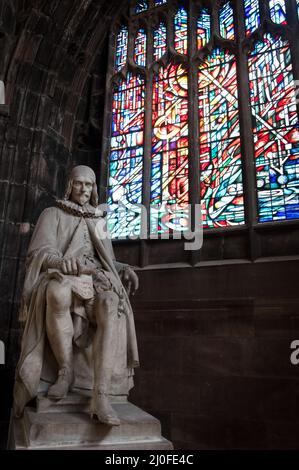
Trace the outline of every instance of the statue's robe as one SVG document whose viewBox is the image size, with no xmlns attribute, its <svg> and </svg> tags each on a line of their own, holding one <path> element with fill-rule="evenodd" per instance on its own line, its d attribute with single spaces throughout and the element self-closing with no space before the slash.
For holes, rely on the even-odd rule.
<svg viewBox="0 0 299 470">
<path fill-rule="evenodd" d="M 126 395 L 133 384 L 133 368 L 139 365 L 138 353 L 133 314 L 128 297 L 118 273 L 118 269 L 122 264 L 115 261 L 111 240 L 102 236 L 104 224 L 104 219 L 95 215 L 83 217 L 75 211 L 69 212 L 60 207 L 52 207 L 44 210 L 39 218 L 30 243 L 26 265 L 26 274 L 23 293 L 20 319 L 24 322 L 24 328 L 19 362 L 16 371 L 14 394 L 14 405 L 16 414 L 20 414 L 28 401 L 37 396 L 39 391 L 45 391 L 57 378 L 58 367 L 47 339 L 45 318 L 46 312 L 46 290 L 52 273 L 43 269 L 43 264 L 49 255 L 64 257 L 76 256 L 80 250 L 80 240 L 78 236 L 82 224 L 86 224 L 96 253 L 101 264 L 119 295 L 118 336 L 117 340 L 118 346 L 115 368 L 111 382 L 110 395 Z M 92 325 L 84 311 L 84 303 L 76 296 L 72 313 L 74 326 L 74 369 L 75 377 L 73 388 L 78 389 L 91 390 L 93 386 L 92 337 L 94 330 Z"/>
</svg>

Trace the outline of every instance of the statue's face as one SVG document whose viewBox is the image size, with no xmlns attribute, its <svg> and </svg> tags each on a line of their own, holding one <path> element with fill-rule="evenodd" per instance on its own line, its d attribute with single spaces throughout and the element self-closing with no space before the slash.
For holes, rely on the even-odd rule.
<svg viewBox="0 0 299 470">
<path fill-rule="evenodd" d="M 93 185 L 92 181 L 91 179 L 87 177 L 82 175 L 83 176 L 77 176 L 75 180 L 73 182 L 71 195 L 70 197 L 71 201 L 72 201 L 82 206 L 85 204 L 90 201 Z"/>
</svg>

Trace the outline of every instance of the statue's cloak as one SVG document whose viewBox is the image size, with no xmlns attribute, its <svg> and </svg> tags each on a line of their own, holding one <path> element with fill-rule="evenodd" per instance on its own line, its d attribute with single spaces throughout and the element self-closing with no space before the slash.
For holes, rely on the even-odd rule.
<svg viewBox="0 0 299 470">
<path fill-rule="evenodd" d="M 59 207 L 52 207 L 44 210 L 39 218 L 30 243 L 26 265 L 26 273 L 22 301 L 20 319 L 24 324 L 20 358 L 17 366 L 14 393 L 14 404 L 16 413 L 20 414 L 28 401 L 37 396 L 42 384 L 44 389 L 57 379 L 57 364 L 51 351 L 46 334 L 46 289 L 52 273 L 43 270 L 43 264 L 46 258 L 50 255 L 61 257 L 65 256 L 70 257 L 77 249 L 76 236 L 82 223 L 86 223 L 92 242 L 102 266 L 118 288 L 122 313 L 119 317 L 117 363 L 112 379 L 111 388 L 111 395 L 126 395 L 132 386 L 133 368 L 139 365 L 137 345 L 134 321 L 131 305 L 118 273 L 119 263 L 115 261 L 112 244 L 108 237 L 104 238 L 103 234 L 105 225 L 103 218 L 85 213 L 84 217 L 74 211 L 66 211 Z M 86 314 L 80 315 L 80 309 L 73 312 L 74 330 L 74 367 L 75 377 L 74 388 L 91 390 L 93 386 L 93 368 L 91 362 L 92 347 L 91 343 L 92 331 L 92 326 L 88 321 Z M 81 309 L 85 310 L 82 302 Z"/>
</svg>

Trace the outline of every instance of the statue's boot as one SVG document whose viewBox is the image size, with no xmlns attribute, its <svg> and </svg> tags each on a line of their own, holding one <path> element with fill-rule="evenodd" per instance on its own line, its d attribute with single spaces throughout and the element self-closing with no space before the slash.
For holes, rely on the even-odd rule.
<svg viewBox="0 0 299 470">
<path fill-rule="evenodd" d="M 59 371 L 57 380 L 48 390 L 48 397 L 56 399 L 60 399 L 65 397 L 73 381 L 73 322 L 70 309 L 65 306 L 66 298 L 71 302 L 71 290 L 66 287 L 62 289 L 61 285 L 55 281 L 51 281 L 48 286 L 47 297 L 46 327 L 47 335 L 51 348 L 57 362 Z"/>
<path fill-rule="evenodd" d="M 110 426 L 116 426 L 120 425 L 120 421 L 116 413 L 112 407 L 109 401 L 109 397 L 107 393 L 99 390 L 95 388 L 91 401 L 90 408 L 90 412 L 91 418 L 95 414 L 100 422 L 106 424 Z"/>
<path fill-rule="evenodd" d="M 112 373 L 115 369 L 115 361 L 117 345 L 118 306 L 119 299 L 115 293 L 111 292 L 106 292 L 97 299 L 95 306 L 95 311 L 97 322 L 97 329 L 94 337 L 93 348 L 94 370 L 94 387 L 90 407 L 91 416 L 96 415 L 99 421 L 110 426 L 116 426 L 120 425 L 120 421 L 109 400 L 109 394 L 111 391 L 111 385 Z"/>
<path fill-rule="evenodd" d="M 49 398 L 60 399 L 66 397 L 73 379 L 73 372 L 71 368 L 72 367 L 64 367 L 59 370 L 58 377 L 57 381 L 51 386 L 49 387 L 47 395 Z"/>
</svg>

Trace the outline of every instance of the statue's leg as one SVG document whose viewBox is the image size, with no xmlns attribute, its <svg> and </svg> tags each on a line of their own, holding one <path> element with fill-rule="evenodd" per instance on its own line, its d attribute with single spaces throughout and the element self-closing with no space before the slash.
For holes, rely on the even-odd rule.
<svg viewBox="0 0 299 470">
<path fill-rule="evenodd" d="M 119 300 L 117 294 L 111 291 L 105 291 L 97 295 L 94 304 L 94 313 L 97 326 L 93 344 L 94 372 L 94 390 L 91 408 L 92 413 L 96 413 L 100 421 L 109 425 L 119 425 L 120 422 L 115 412 L 109 402 L 109 394 L 112 374 L 114 370 L 116 357 L 117 343 L 118 339 L 117 336 L 118 306 Z"/>
<path fill-rule="evenodd" d="M 73 379 L 73 347 L 72 343 L 73 335 L 73 324 L 70 309 L 72 301 L 72 294 L 70 285 L 66 283 L 60 283 L 55 280 L 51 280 L 47 287 L 46 302 L 47 300 L 46 321 L 46 329 L 49 342 L 54 355 L 57 361 L 59 368 L 58 378 L 55 384 L 50 387 L 48 391 L 48 396 L 55 398 L 62 398 L 67 395 L 70 386 Z"/>
</svg>

